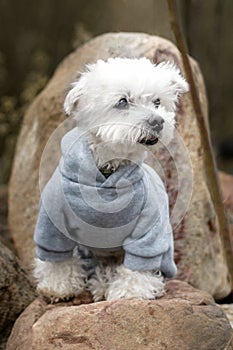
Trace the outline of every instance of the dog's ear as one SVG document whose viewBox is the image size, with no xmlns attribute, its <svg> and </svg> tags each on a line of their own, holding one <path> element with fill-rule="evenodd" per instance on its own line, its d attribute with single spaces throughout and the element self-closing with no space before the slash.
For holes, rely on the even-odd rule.
<svg viewBox="0 0 233 350">
<path fill-rule="evenodd" d="M 180 70 L 172 63 L 170 62 L 162 62 L 156 66 L 164 75 L 163 74 L 164 79 L 167 79 L 170 88 L 172 88 L 173 92 L 177 97 L 181 94 L 189 91 L 189 86 L 188 84 L 181 74 Z"/>
<path fill-rule="evenodd" d="M 71 89 L 67 95 L 64 102 L 64 110 L 67 115 L 71 115 L 78 103 L 78 101 L 80 97 L 83 93 L 83 91 L 85 83 L 85 78 L 84 76 L 80 76 L 82 77 L 76 82 L 72 84 L 72 88 Z"/>
<path fill-rule="evenodd" d="M 189 91 L 189 86 L 185 79 L 182 76 L 180 71 L 173 63 L 169 62 L 162 62 L 154 66 L 155 70 L 156 78 L 160 83 L 159 87 L 159 91 L 157 94 L 161 100 L 161 105 L 165 107 L 168 111 L 175 112 L 177 107 L 178 100 L 180 95 L 188 91 Z"/>
<path fill-rule="evenodd" d="M 189 91 L 189 86 L 185 79 L 182 76 L 179 70 L 175 68 L 171 73 L 172 74 L 171 81 L 171 86 L 174 88 L 175 92 L 178 96 L 181 95 L 181 94 Z"/>
</svg>

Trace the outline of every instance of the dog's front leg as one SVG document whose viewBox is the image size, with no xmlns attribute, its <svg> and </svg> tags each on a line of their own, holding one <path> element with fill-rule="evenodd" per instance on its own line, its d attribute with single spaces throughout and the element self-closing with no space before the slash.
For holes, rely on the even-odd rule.
<svg viewBox="0 0 233 350">
<path fill-rule="evenodd" d="M 125 298 L 151 299 L 154 299 L 160 297 L 165 294 L 164 284 L 162 275 L 159 273 L 154 273 L 150 271 L 134 271 L 127 268 L 121 265 L 116 268 L 116 272 L 112 280 L 109 284 L 109 286 L 105 294 L 106 300 L 115 300 Z"/>
<path fill-rule="evenodd" d="M 66 300 L 79 295 L 83 291 L 85 287 L 85 282 L 86 274 L 81 261 L 78 257 L 73 257 L 64 261 L 58 262 L 43 261 L 37 258 L 35 260 L 34 276 L 37 282 L 37 289 L 39 293 L 52 302 L 57 302 L 61 300 Z"/>
</svg>

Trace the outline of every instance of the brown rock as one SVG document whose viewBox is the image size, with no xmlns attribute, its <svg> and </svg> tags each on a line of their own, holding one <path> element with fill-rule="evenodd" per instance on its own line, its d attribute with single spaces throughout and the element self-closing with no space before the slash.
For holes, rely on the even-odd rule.
<svg viewBox="0 0 233 350">
<path fill-rule="evenodd" d="M 10 249 L 12 250 L 14 249 L 13 245 L 13 241 L 12 241 L 8 226 L 8 219 L 7 221 L 8 213 L 8 188 L 6 185 L 2 185 L 1 187 L 0 185 L 0 204 L 1 202 L 0 209 L 0 241 Z"/>
<path fill-rule="evenodd" d="M 219 176 L 221 185 L 224 203 L 224 204 L 227 209 L 233 213 L 233 176 L 225 173 L 223 172 L 219 172 Z"/>
<path fill-rule="evenodd" d="M 34 289 L 32 285 L 28 279 L 24 270 L 20 266 L 19 262 L 10 250 L 0 242 L 0 304 L 1 302 L 0 311 L 0 343 L 4 342 L 9 334 L 14 322 L 19 315 L 35 298 L 35 294 Z"/>
<path fill-rule="evenodd" d="M 233 305 L 232 303 L 230 304 L 222 304 L 221 306 L 225 313 L 230 323 L 232 328 L 233 328 Z"/>
<path fill-rule="evenodd" d="M 223 199 L 223 201 L 227 214 L 230 227 L 232 244 L 232 255 L 233 253 L 233 176 L 228 174 L 222 173 L 224 172 L 219 172 L 220 183 L 222 191 Z"/>
<path fill-rule="evenodd" d="M 222 172 L 219 172 L 219 176 L 222 192 L 223 198 L 223 202 L 226 209 L 229 214 L 230 221 L 230 225 L 231 223 L 233 226 L 233 176 Z"/>
<path fill-rule="evenodd" d="M 221 308 L 215 304 L 210 294 L 196 290 L 183 282 L 173 280 L 167 283 L 167 293 L 163 298 L 153 301 L 144 301 L 133 299 L 123 300 L 112 302 L 101 302 L 87 305 L 75 306 L 58 305 L 48 306 L 38 299 L 28 307 L 18 319 L 8 341 L 6 350 L 50 350 L 60 348 L 66 350 L 78 349 L 87 350 L 91 349 L 112 350 L 139 350 L 143 349 L 152 350 L 170 349 L 175 350 L 211 350 L 230 349 L 229 345 L 232 334 L 232 330 L 228 321 Z"/>
<path fill-rule="evenodd" d="M 77 77 L 77 72 L 82 71 L 86 63 L 94 63 L 98 58 L 106 59 L 111 56 L 136 57 L 146 56 L 155 62 L 166 60 L 172 61 L 182 69 L 181 57 L 176 47 L 170 42 L 161 38 L 139 33 L 119 33 L 103 35 L 92 40 L 72 53 L 59 66 L 50 82 L 41 94 L 37 97 L 25 116 L 17 145 L 10 185 L 9 220 L 12 233 L 18 253 L 27 266 L 31 264 L 34 254 L 32 236 L 37 214 L 39 198 L 38 177 L 38 170 L 43 150 L 51 134 L 60 123 L 66 119 L 62 109 L 63 101 L 70 84 Z M 223 255 L 218 230 L 218 223 L 206 184 L 205 171 L 201 141 L 189 95 L 187 94 L 182 99 L 178 109 L 178 130 L 184 140 L 191 162 L 183 158 L 183 152 L 174 141 L 170 152 L 158 152 L 157 156 L 162 165 L 164 172 L 172 210 L 177 202 L 179 192 L 188 193 L 193 187 L 191 202 L 186 198 L 181 196 L 177 207 L 181 214 L 173 216 L 173 224 L 175 240 L 175 255 L 179 270 L 178 277 L 201 289 L 208 291 L 217 298 L 222 298 L 229 294 L 230 287 L 226 265 Z M 207 121 L 207 104 L 205 90 L 201 73 L 196 62 L 191 60 L 192 67 L 199 93 L 203 111 Z M 51 173 L 51 166 L 55 167 L 57 156 L 56 152 L 47 159 L 48 173 L 45 178 Z M 183 207 L 187 208 L 189 213 L 184 217 Z M 189 180 L 193 172 L 193 185 Z M 175 171 L 179 164 L 179 174 Z M 60 146 L 57 142 L 55 149 Z"/>
</svg>

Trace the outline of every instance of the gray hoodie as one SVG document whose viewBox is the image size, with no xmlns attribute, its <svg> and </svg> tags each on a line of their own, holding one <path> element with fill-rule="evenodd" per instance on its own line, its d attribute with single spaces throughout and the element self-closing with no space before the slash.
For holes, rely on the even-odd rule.
<svg viewBox="0 0 233 350">
<path fill-rule="evenodd" d="M 61 144 L 62 156 L 58 166 L 42 193 L 38 217 L 34 237 L 36 244 L 36 254 L 41 260 L 54 261 L 61 261 L 71 257 L 76 246 L 84 247 L 98 255 L 98 251 L 115 251 L 122 248 L 125 252 L 124 261 L 125 267 L 134 270 L 159 270 L 167 277 L 173 277 L 176 273 L 176 267 L 173 258 L 173 242 L 172 231 L 169 219 L 168 197 L 161 179 L 153 169 L 144 163 L 131 163 L 125 166 L 121 166 L 107 178 L 97 168 L 87 141 L 78 128 L 74 128 L 63 137 Z"/>
</svg>

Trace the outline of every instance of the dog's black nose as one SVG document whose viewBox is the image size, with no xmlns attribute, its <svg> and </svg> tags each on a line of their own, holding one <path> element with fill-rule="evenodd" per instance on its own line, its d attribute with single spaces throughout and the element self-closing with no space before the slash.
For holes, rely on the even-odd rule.
<svg viewBox="0 0 233 350">
<path fill-rule="evenodd" d="M 163 128 L 164 120 L 162 117 L 158 116 L 151 116 L 148 120 L 149 125 L 153 128 L 152 129 L 156 131 L 156 132 L 160 132 Z"/>
</svg>

